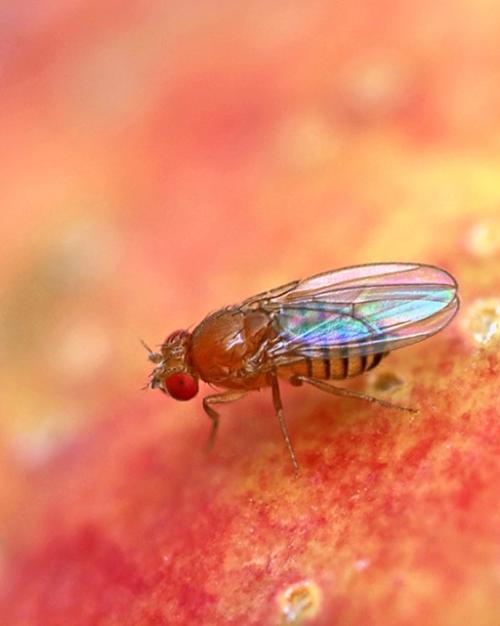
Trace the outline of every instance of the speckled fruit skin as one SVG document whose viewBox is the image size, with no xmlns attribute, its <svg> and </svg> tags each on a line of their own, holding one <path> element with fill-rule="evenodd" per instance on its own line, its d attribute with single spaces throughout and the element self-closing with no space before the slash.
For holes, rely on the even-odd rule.
<svg viewBox="0 0 500 626">
<path fill-rule="evenodd" d="M 0 267 L 2 306 L 0 313 L 2 402 L 0 406 L 0 625 L 10 626 L 499 626 L 500 582 L 500 453 L 498 299 L 500 295 L 500 208 L 498 3 L 461 2 L 446 12 L 433 2 L 297 3 L 274 5 L 261 0 L 241 9 L 228 0 L 194 3 L 43 2 L 9 13 L 8 37 L 3 39 L 0 115 Z M 376 261 L 430 262 L 452 271 L 460 285 L 462 309 L 449 327 L 426 342 L 392 353 L 375 371 L 346 385 L 419 410 L 415 415 L 283 384 L 284 410 L 302 471 L 295 477 L 266 389 L 223 408 L 219 437 L 210 456 L 203 453 L 210 426 L 200 404 L 207 386 L 191 402 L 177 402 L 156 391 L 140 391 L 151 366 L 137 336 L 154 346 L 176 328 L 192 326 L 210 311 L 296 278 L 338 267 Z"/>
</svg>

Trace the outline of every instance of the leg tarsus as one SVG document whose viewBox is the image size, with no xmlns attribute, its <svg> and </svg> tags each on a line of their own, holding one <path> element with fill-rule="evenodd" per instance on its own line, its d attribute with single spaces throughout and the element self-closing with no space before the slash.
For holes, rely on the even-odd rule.
<svg viewBox="0 0 500 626">
<path fill-rule="evenodd" d="M 283 410 L 277 375 L 275 371 L 274 371 L 269 374 L 269 379 L 272 390 L 273 402 L 275 410 L 285 442 L 287 446 L 288 450 L 294 470 L 294 473 L 297 475 L 299 471 L 299 465 L 296 456 L 288 431 L 285 419 L 283 414 Z"/>
<path fill-rule="evenodd" d="M 335 386 L 318 379 L 305 377 L 306 376 L 294 376 L 290 382 L 295 385 L 306 383 L 311 385 L 321 390 L 331 394 L 343 397 L 348 397 L 360 399 L 373 403 L 376 403 L 387 408 L 396 409 L 412 413 L 418 413 L 418 409 L 403 406 L 362 393 L 340 387 Z"/>
<path fill-rule="evenodd" d="M 223 404 L 235 401 L 243 397 L 248 392 L 244 391 L 229 391 L 208 396 L 203 399 L 202 403 L 205 411 L 212 422 L 210 434 L 206 446 L 206 451 L 207 453 L 211 451 L 213 447 L 219 424 L 219 413 L 212 408 L 212 405 L 217 404 Z"/>
</svg>

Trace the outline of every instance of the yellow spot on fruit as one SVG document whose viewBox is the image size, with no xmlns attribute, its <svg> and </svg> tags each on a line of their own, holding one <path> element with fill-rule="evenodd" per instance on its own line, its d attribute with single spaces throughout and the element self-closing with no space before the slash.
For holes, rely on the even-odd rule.
<svg viewBox="0 0 500 626">
<path fill-rule="evenodd" d="M 298 626 L 308 620 L 316 616 L 320 605 L 321 592 L 318 586 L 313 582 L 305 580 L 291 585 L 284 590 L 278 597 L 278 602 L 280 609 L 281 617 L 280 626 L 291 625 Z"/>
<path fill-rule="evenodd" d="M 404 384 L 402 379 L 400 378 L 394 373 L 390 371 L 383 371 L 378 373 L 373 373 L 373 376 L 370 382 L 372 389 L 377 392 L 391 392 L 402 386 Z"/>
<path fill-rule="evenodd" d="M 472 304 L 463 319 L 463 326 L 466 332 L 472 339 L 475 345 L 482 347 L 489 346 L 500 340 L 500 298 L 479 299 Z"/>
<path fill-rule="evenodd" d="M 466 245 L 471 255 L 481 259 L 495 256 L 500 254 L 500 219 L 495 217 L 482 220 L 474 225 L 471 229 L 468 234 Z"/>
</svg>

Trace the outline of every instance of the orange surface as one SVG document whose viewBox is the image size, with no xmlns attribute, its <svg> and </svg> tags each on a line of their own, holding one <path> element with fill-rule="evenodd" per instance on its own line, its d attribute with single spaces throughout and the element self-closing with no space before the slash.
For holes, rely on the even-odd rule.
<svg viewBox="0 0 500 626">
<path fill-rule="evenodd" d="M 236 4 L 232 2 L 26 2 L 5 8 L 0 51 L 0 298 L 0 373 L 0 528 L 2 543 L 0 618 L 1 626 L 272 625 L 496 626 L 498 622 L 500 523 L 500 418 L 498 406 L 500 311 L 500 59 L 498 2 L 361 2 L 334 4 L 324 1 Z M 416 261 L 441 265 L 458 277 L 463 305 L 458 318 L 438 337 L 391 355 L 377 371 L 348 385 L 421 410 L 417 417 L 325 396 L 311 389 L 283 389 L 286 415 L 303 472 L 295 479 L 266 392 L 225 408 L 216 449 L 208 459 L 201 453 L 209 428 L 198 399 L 180 404 L 157 393 L 140 391 L 150 368 L 138 338 L 155 345 L 173 330 L 195 324 L 210 311 L 289 280 L 331 268 L 378 261 Z"/>
</svg>

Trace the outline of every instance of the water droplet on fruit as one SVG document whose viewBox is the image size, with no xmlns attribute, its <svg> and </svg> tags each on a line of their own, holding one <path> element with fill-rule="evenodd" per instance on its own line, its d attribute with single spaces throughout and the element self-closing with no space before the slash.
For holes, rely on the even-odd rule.
<svg viewBox="0 0 500 626">
<path fill-rule="evenodd" d="M 104 365 L 111 354 L 111 345 L 107 330 L 100 325 L 89 320 L 75 319 L 70 326 L 63 321 L 55 330 L 54 335 L 48 334 L 45 349 L 47 362 L 55 371 L 60 378 L 70 381 L 82 381 L 98 372 Z"/>
<path fill-rule="evenodd" d="M 490 345 L 494 342 L 500 340 L 500 298 L 492 298 L 478 300 L 472 304 L 463 319 L 463 325 L 468 335 L 472 337 L 473 342 L 477 345 L 483 347 Z"/>
<path fill-rule="evenodd" d="M 352 67 L 347 69 L 343 83 L 342 101 L 346 110 L 351 116 L 354 121 L 369 122 L 384 119 L 396 113 L 406 102 L 411 92 L 411 77 L 406 69 L 401 64 L 391 57 L 372 60 L 368 63 L 355 63 Z"/>
<path fill-rule="evenodd" d="M 279 595 L 278 600 L 281 616 L 280 626 L 291 625 L 298 626 L 308 620 L 316 616 L 320 604 L 321 592 L 318 586 L 313 582 L 306 580 L 290 585 Z"/>
<path fill-rule="evenodd" d="M 485 258 L 495 256 L 500 254 L 500 218 L 496 217 L 491 217 L 477 222 L 470 230 L 467 237 L 466 244 L 467 250 L 474 256 L 480 258 Z"/>
<path fill-rule="evenodd" d="M 45 424 L 40 424 L 35 428 L 21 432 L 15 435 L 11 443 L 11 450 L 15 456 L 16 460 L 20 462 L 23 466 L 31 470 L 40 468 L 65 447 L 71 443 L 72 439 L 71 427 L 68 427 L 61 418 L 49 416 L 45 418 Z"/>
<path fill-rule="evenodd" d="M 293 117 L 284 122 L 277 140 L 277 148 L 280 160 L 292 169 L 311 170 L 322 166 L 337 155 L 338 147 L 338 140 L 333 129 L 329 125 L 327 120 L 316 114 L 304 114 L 299 117 Z"/>
<path fill-rule="evenodd" d="M 369 566 L 370 564 L 370 560 L 368 559 L 359 559 L 355 562 L 354 566 L 356 570 L 361 572 L 362 571 L 366 570 Z"/>
</svg>

